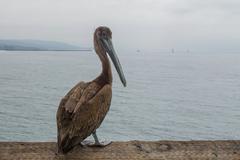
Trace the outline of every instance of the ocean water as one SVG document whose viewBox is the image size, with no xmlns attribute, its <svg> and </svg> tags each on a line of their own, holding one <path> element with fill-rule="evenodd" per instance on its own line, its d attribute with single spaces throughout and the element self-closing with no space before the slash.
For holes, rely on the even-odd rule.
<svg viewBox="0 0 240 160">
<path fill-rule="evenodd" d="M 97 131 L 99 138 L 107 140 L 202 140 L 229 139 L 240 139 L 240 54 L 200 54 L 141 53 L 134 53 L 123 53 L 119 55 L 127 81 L 127 88 L 123 87 L 113 66 L 113 93 L 112 104 L 110 110 L 101 126 Z M 55 118 L 60 99 L 79 81 L 89 81 L 95 78 L 101 71 L 101 65 L 95 53 L 91 52 L 57 52 L 53 51 L 45 52 L 10 52 L 2 51 L 0 54 L 0 141 L 56 141 L 56 122 Z"/>
</svg>

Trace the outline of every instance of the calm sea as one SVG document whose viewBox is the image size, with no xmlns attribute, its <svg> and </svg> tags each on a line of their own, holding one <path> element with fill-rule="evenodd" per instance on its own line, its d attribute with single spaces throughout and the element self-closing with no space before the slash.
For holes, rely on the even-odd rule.
<svg viewBox="0 0 240 160">
<path fill-rule="evenodd" d="M 112 67 L 114 73 L 113 90 L 113 96 L 111 108 L 101 127 L 98 130 L 99 139 L 116 140 L 193 140 L 240 139 L 240 54 L 198 54 L 142 53 L 134 53 L 123 53 L 119 55 L 127 81 L 127 88 L 123 87 L 114 68 Z M 74 85 L 80 81 L 89 81 L 96 77 L 101 71 L 99 59 L 94 52 L 6 52 L 2 51 L 0 54 L 0 141 L 56 141 L 56 128 L 55 115 L 60 100 Z"/>
</svg>

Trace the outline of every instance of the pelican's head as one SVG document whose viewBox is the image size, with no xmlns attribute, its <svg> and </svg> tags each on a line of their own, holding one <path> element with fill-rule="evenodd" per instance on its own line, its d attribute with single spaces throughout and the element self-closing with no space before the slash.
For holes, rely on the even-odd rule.
<svg viewBox="0 0 240 160">
<path fill-rule="evenodd" d="M 124 86 L 126 87 L 126 80 L 124 75 L 123 72 L 120 62 L 114 49 L 112 42 L 112 34 L 111 30 L 107 27 L 100 26 L 102 27 L 99 27 L 95 30 L 94 37 L 96 41 L 101 47 L 110 57 L 119 75 L 121 81 Z"/>
</svg>

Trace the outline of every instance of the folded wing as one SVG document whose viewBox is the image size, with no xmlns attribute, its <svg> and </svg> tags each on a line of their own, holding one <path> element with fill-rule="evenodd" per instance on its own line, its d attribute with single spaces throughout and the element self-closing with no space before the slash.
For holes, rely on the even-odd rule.
<svg viewBox="0 0 240 160">
<path fill-rule="evenodd" d="M 110 106 L 112 93 L 111 89 L 111 85 L 107 84 L 102 87 L 98 85 L 98 84 L 94 82 L 88 83 L 80 82 L 73 88 L 69 92 L 61 101 L 57 113 L 58 140 L 58 148 L 60 152 L 66 152 L 81 142 L 95 131 L 99 127 L 102 122 L 108 111 Z"/>
</svg>

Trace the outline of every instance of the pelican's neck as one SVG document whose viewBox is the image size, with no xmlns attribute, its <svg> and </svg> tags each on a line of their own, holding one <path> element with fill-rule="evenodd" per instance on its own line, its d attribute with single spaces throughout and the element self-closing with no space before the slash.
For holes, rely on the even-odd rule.
<svg viewBox="0 0 240 160">
<path fill-rule="evenodd" d="M 102 65 L 102 71 L 100 75 L 97 79 L 104 83 L 112 84 L 112 74 L 110 62 L 106 53 L 106 52 L 101 45 L 95 38 L 94 40 L 94 44 L 95 50 L 101 61 Z"/>
</svg>

